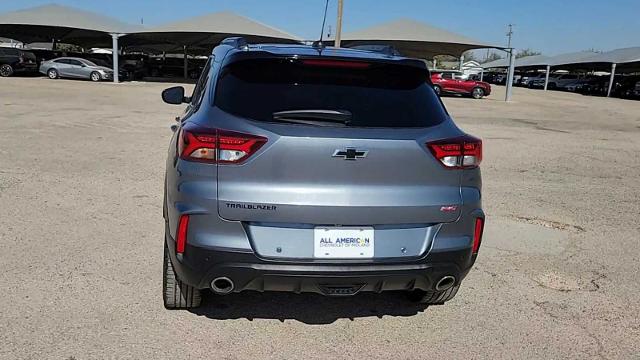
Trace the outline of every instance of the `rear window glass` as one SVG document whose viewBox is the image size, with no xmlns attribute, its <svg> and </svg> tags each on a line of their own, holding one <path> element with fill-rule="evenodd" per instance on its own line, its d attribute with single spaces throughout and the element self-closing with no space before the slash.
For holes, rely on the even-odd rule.
<svg viewBox="0 0 640 360">
<path fill-rule="evenodd" d="M 348 126 L 357 127 L 429 127 L 443 122 L 447 116 L 443 106 L 427 80 L 428 74 L 426 70 L 404 65 L 372 64 L 365 67 L 337 67 L 304 64 L 302 60 L 278 59 L 254 59 L 238 61 L 227 66 L 223 69 L 216 86 L 215 105 L 225 111 L 238 116 L 260 121 L 273 121 L 273 114 L 280 111 L 299 110 L 347 110 L 353 115 Z"/>
</svg>

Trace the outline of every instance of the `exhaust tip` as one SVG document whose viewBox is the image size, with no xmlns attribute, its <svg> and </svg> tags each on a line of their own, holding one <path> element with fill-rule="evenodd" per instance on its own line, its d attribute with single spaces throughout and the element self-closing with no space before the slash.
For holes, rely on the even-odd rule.
<svg viewBox="0 0 640 360">
<path fill-rule="evenodd" d="M 442 291 L 447 290 L 454 286 L 456 280 L 455 277 L 451 276 L 445 276 L 439 280 L 436 284 L 435 289 L 438 291 Z"/>
<path fill-rule="evenodd" d="M 219 277 L 214 279 L 211 283 L 211 288 L 214 293 L 219 294 L 228 294 L 233 291 L 234 287 L 234 284 L 232 280 L 226 277 Z"/>
</svg>

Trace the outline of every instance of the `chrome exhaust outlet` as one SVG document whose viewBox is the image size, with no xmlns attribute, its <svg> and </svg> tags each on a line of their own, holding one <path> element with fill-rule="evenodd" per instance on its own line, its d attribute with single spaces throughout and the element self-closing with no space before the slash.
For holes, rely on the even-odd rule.
<svg viewBox="0 0 640 360">
<path fill-rule="evenodd" d="M 438 291 L 442 291 L 447 290 L 454 286 L 456 280 L 455 277 L 451 276 L 445 276 L 442 278 L 436 283 L 435 288 Z"/>
<path fill-rule="evenodd" d="M 211 283 L 211 288 L 214 293 L 223 295 L 228 294 L 232 292 L 234 288 L 234 284 L 232 280 L 226 277 L 219 277 L 214 279 Z"/>
</svg>

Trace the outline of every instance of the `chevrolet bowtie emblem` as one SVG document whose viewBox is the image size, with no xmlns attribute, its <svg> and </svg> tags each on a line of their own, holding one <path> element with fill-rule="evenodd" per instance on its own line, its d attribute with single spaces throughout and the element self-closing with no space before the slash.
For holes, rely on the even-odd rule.
<svg viewBox="0 0 640 360">
<path fill-rule="evenodd" d="M 346 160 L 355 160 L 358 158 L 365 158 L 369 152 L 365 150 L 359 150 L 352 148 L 347 148 L 343 150 L 338 149 L 334 152 L 332 156 L 335 157 L 341 157 Z"/>
</svg>

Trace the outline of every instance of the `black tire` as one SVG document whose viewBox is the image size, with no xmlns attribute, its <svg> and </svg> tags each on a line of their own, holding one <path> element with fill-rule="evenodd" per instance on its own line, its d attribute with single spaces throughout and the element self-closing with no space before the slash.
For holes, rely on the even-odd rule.
<svg viewBox="0 0 640 360">
<path fill-rule="evenodd" d="M 102 77 L 99 72 L 98 72 L 95 71 L 90 74 L 90 80 L 94 82 L 98 82 L 102 80 Z"/>
<path fill-rule="evenodd" d="M 485 93 L 483 88 L 478 87 L 476 87 L 472 90 L 471 95 L 474 99 L 479 99 L 483 98 Z"/>
<path fill-rule="evenodd" d="M 51 79 L 55 79 L 59 78 L 59 74 L 56 69 L 55 69 L 52 68 L 47 70 L 47 76 Z"/>
<path fill-rule="evenodd" d="M 434 85 L 433 88 L 434 90 L 437 95 L 441 95 L 441 93 L 442 91 L 440 86 L 438 85 Z"/>
<path fill-rule="evenodd" d="M 166 243 L 165 242 L 164 251 L 163 278 L 163 298 L 165 309 L 184 309 L 195 308 L 201 305 L 201 294 L 200 290 L 188 285 L 177 279 L 169 254 Z"/>
<path fill-rule="evenodd" d="M 454 298 L 457 293 L 459 289 L 460 285 L 459 284 L 454 286 L 449 289 L 442 291 L 431 291 L 415 290 L 409 293 L 409 298 L 413 301 L 421 304 L 430 305 L 441 305 L 450 300 Z"/>
<path fill-rule="evenodd" d="M 9 77 L 13 75 L 14 74 L 14 70 L 12 66 L 9 64 L 4 64 L 0 66 L 0 76 L 3 77 Z"/>
</svg>

